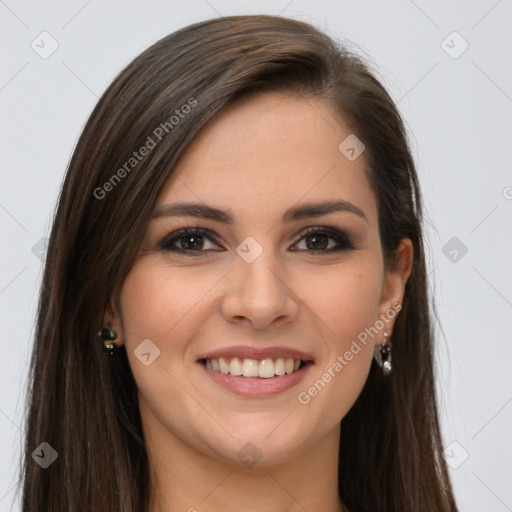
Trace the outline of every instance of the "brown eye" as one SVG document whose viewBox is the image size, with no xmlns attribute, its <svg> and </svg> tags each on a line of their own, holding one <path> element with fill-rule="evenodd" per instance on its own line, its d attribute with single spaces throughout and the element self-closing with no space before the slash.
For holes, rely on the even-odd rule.
<svg viewBox="0 0 512 512">
<path fill-rule="evenodd" d="M 308 249 L 316 250 L 319 249 L 327 249 L 329 244 L 329 236 L 324 234 L 315 234 L 311 235 L 307 235 L 305 238 Z"/>
<path fill-rule="evenodd" d="M 200 256 L 212 250 L 219 251 L 219 244 L 216 243 L 217 237 L 215 234 L 203 228 L 185 228 L 168 234 L 158 245 L 161 250 L 193 256 Z M 299 239 L 295 242 L 295 246 L 302 243 L 304 244 L 304 248 L 294 249 L 290 249 L 294 251 L 324 253 L 335 253 L 356 248 L 347 234 L 339 230 L 327 227 L 320 228 L 311 228 L 301 234 Z M 212 244 L 209 248 L 208 243 Z"/>
<path fill-rule="evenodd" d="M 215 240 L 216 237 L 208 230 L 201 228 L 185 228 L 169 234 L 159 243 L 159 248 L 166 251 L 190 254 L 195 253 L 203 254 L 208 250 L 213 250 L 209 247 L 205 247 L 208 240 Z M 212 245 L 218 247 L 216 243 Z M 220 249 L 212 249 L 216 251 Z"/>
<path fill-rule="evenodd" d="M 202 249 L 204 242 L 203 235 L 182 235 L 177 238 L 181 249 Z"/>
<path fill-rule="evenodd" d="M 312 228 L 301 234 L 297 244 L 304 241 L 305 249 L 298 249 L 310 252 L 315 252 L 332 253 L 355 249 L 355 247 L 350 238 L 346 233 L 330 228 L 324 227 L 322 228 Z"/>
</svg>

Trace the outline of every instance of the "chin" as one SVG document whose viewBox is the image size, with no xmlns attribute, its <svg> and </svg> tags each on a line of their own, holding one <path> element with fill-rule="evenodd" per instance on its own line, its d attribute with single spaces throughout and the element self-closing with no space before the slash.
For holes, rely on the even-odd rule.
<svg viewBox="0 0 512 512">
<path fill-rule="evenodd" d="M 272 466 L 290 461 L 299 456 L 307 447 L 313 443 L 313 439 L 306 436 L 304 430 L 295 425 L 285 425 L 286 419 L 280 426 L 279 422 L 287 415 L 283 415 L 278 421 L 262 421 L 258 423 L 259 428 L 253 424 L 250 428 L 241 428 L 234 431 L 234 439 L 225 434 L 221 443 L 210 447 L 217 453 L 217 457 L 231 464 L 235 464 L 242 467 L 251 468 L 255 467 L 260 468 Z M 211 437 L 209 440 L 211 445 Z"/>
</svg>

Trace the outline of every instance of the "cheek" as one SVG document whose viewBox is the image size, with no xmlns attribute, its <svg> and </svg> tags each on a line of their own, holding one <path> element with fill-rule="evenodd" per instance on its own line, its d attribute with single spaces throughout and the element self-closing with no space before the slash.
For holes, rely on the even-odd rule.
<svg viewBox="0 0 512 512">
<path fill-rule="evenodd" d="M 126 340 L 127 348 L 134 349 L 138 343 L 147 338 L 153 340 L 158 345 L 172 350 L 179 347 L 181 337 L 173 336 L 171 332 L 180 330 L 181 323 L 201 300 L 216 281 L 215 276 L 202 275 L 202 279 L 190 279 L 190 272 L 187 276 L 178 268 L 170 269 L 158 264 L 151 265 L 146 263 L 135 266 L 126 278 L 121 295 L 121 306 L 127 338 Z M 172 345 L 164 341 L 170 338 L 174 339 Z"/>
<path fill-rule="evenodd" d="M 318 319 L 319 335 L 324 342 L 322 360 L 311 376 L 300 389 L 297 398 L 299 403 L 311 413 L 311 418 L 320 416 L 327 425 L 333 425 L 345 416 L 356 400 L 365 384 L 373 357 L 375 332 L 371 329 L 378 319 L 382 275 L 378 271 L 378 261 L 368 265 L 359 264 L 340 266 L 339 270 L 316 280 L 316 285 L 312 286 L 310 282 L 305 283 L 309 290 L 306 303 Z"/>
<path fill-rule="evenodd" d="M 343 350 L 346 344 L 350 345 L 350 340 L 356 338 L 358 334 L 372 325 L 376 321 L 380 302 L 380 296 L 382 281 L 382 276 L 378 271 L 378 265 L 365 265 L 363 261 L 360 263 L 342 266 L 322 275 L 318 275 L 311 279 L 303 279 L 303 285 L 301 295 L 307 305 L 321 321 L 320 324 L 327 339 L 331 340 L 331 344 L 339 350 Z"/>
<path fill-rule="evenodd" d="M 190 365 L 190 342 L 196 335 L 209 315 L 204 309 L 208 304 L 208 295 L 226 272 L 225 270 L 206 272 L 191 272 L 190 268 L 170 267 L 164 263 L 152 261 L 139 261 L 132 269 L 125 280 L 121 294 L 121 307 L 127 356 L 133 375 L 139 389 L 148 397 L 155 397 L 155 393 L 167 389 L 175 398 L 181 394 L 179 382 L 183 382 L 187 379 Z M 139 355 L 147 352 L 149 347 L 151 365 L 146 366 Z M 154 346 L 146 342 L 149 338 Z"/>
<path fill-rule="evenodd" d="M 201 414 L 200 410 L 193 409 L 194 404 L 189 395 L 183 391 L 183 383 L 188 379 L 188 370 L 186 365 L 187 345 L 201 325 L 195 315 L 205 295 L 220 278 L 203 272 L 201 279 L 190 279 L 190 270 L 186 276 L 184 270 L 176 267 L 171 268 L 159 262 L 141 261 L 134 266 L 125 280 L 121 294 L 121 303 L 127 356 L 138 389 L 146 408 L 146 412 L 159 418 L 161 424 L 168 424 L 169 404 L 181 411 L 192 409 L 187 416 Z M 142 342 L 148 339 L 158 348 L 146 345 L 150 354 L 148 364 L 140 358 Z"/>
</svg>

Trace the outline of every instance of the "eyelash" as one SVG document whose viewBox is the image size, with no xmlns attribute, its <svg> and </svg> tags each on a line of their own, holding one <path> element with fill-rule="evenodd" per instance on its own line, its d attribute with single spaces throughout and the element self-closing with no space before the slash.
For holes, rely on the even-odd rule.
<svg viewBox="0 0 512 512">
<path fill-rule="evenodd" d="M 299 234 L 294 242 L 294 245 L 311 234 L 319 234 L 326 235 L 337 243 L 338 248 L 314 251 L 306 249 L 298 250 L 298 252 L 323 253 L 331 254 L 356 249 L 356 248 L 349 235 L 333 227 L 326 226 L 309 228 Z M 189 256 L 197 256 L 204 255 L 211 250 L 197 250 L 177 248 L 172 245 L 175 241 L 186 235 L 200 235 L 209 238 L 216 243 L 218 243 L 218 237 L 212 232 L 206 229 L 205 228 L 186 228 L 175 231 L 167 235 L 160 241 L 158 245 L 161 250 L 183 254 Z"/>
</svg>

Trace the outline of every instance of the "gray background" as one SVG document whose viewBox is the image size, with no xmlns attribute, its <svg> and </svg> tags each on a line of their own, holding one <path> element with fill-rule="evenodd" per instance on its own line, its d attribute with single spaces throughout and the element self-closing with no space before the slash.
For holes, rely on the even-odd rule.
<svg viewBox="0 0 512 512">
<path fill-rule="evenodd" d="M 191 0 L 184 2 L 69 1 L 64 3 L 0 0 L 0 38 L 3 51 L 0 80 L 2 118 L 0 138 L 2 185 L 0 192 L 1 254 L 0 297 L 2 339 L 0 363 L 0 512 L 21 510 L 13 492 L 20 446 L 25 386 L 45 245 L 61 181 L 77 138 L 99 96 L 115 76 L 137 54 L 163 36 L 192 22 L 222 15 L 263 13 L 280 14 L 312 22 L 371 57 L 406 120 L 420 175 L 427 215 L 426 227 L 429 285 L 438 305 L 438 380 L 445 449 L 461 511 L 512 511 L 512 395 L 510 330 L 512 315 L 511 227 L 512 209 L 511 137 L 512 133 L 512 1 L 429 2 L 425 0 L 363 1 L 275 1 Z M 50 56 L 45 55 L 56 43 L 58 47 Z"/>
</svg>

